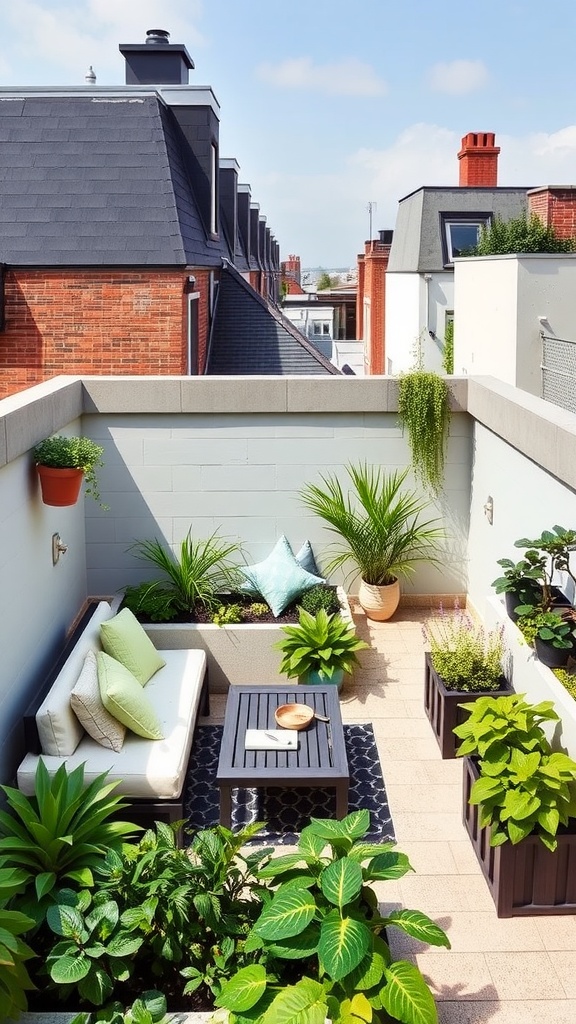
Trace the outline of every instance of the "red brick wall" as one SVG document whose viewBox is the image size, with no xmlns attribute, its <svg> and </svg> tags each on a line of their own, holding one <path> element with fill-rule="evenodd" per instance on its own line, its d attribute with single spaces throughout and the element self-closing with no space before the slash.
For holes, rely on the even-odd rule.
<svg viewBox="0 0 576 1024">
<path fill-rule="evenodd" d="M 5 284 L 5 330 L 0 333 L 0 398 L 60 374 L 86 374 L 167 375 L 185 373 L 187 351 L 186 274 L 179 271 L 133 270 L 19 270 L 7 270 Z M 197 271 L 195 289 L 201 291 L 199 353 L 202 366 L 206 349 L 208 322 L 208 271 Z"/>
<path fill-rule="evenodd" d="M 496 187 L 498 176 L 498 156 L 501 148 L 495 146 L 495 133 L 468 133 L 462 140 L 462 148 L 458 154 L 459 166 L 459 186 L 464 187 Z"/>
<path fill-rule="evenodd" d="M 364 335 L 364 298 L 365 276 L 364 254 L 358 254 L 357 259 L 357 275 L 358 277 L 356 303 L 356 336 L 358 340 L 362 340 Z"/>
<path fill-rule="evenodd" d="M 363 335 L 366 373 L 372 375 L 383 374 L 385 370 L 385 299 L 386 273 L 391 245 L 377 241 L 366 242 L 364 261 L 364 284 L 362 300 L 370 298 L 370 322 L 369 329 L 364 325 Z M 360 297 L 360 287 L 357 295 Z"/>
<path fill-rule="evenodd" d="M 576 189 L 570 188 L 543 188 L 528 194 L 528 214 L 536 213 L 540 218 L 546 227 L 553 227 L 560 238 L 576 237 Z"/>
</svg>

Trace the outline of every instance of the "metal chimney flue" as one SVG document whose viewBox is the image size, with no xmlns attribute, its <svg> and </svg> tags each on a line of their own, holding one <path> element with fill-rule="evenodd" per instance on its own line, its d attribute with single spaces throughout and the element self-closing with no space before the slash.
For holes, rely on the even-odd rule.
<svg viewBox="0 0 576 1024">
<path fill-rule="evenodd" d="M 168 44 L 170 35 L 168 31 L 161 29 L 152 29 L 146 31 L 146 44 L 151 45 L 157 45 Z"/>
</svg>

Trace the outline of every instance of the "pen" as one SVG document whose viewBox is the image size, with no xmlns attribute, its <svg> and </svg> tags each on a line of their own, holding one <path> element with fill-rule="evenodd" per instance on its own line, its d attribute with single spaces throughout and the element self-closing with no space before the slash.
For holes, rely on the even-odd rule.
<svg viewBox="0 0 576 1024">
<path fill-rule="evenodd" d="M 267 732 L 265 734 L 267 738 L 268 738 L 275 742 L 278 742 L 278 737 L 271 733 Z"/>
</svg>

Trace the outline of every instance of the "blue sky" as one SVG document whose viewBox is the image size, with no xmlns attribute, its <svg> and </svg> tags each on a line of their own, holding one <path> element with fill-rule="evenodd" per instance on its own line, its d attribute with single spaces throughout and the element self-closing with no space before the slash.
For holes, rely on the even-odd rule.
<svg viewBox="0 0 576 1024">
<path fill-rule="evenodd" d="M 490 0 L 477 5 L 445 0 L 434 4 L 417 0 L 295 0 L 285 4 L 262 0 L 22 0 L 3 5 L 0 44 L 0 86 L 82 84 L 89 63 L 94 67 L 99 85 L 123 84 L 124 68 L 117 44 L 142 42 L 149 27 L 169 30 L 172 42 L 185 43 L 196 65 L 191 83 L 211 86 L 221 106 L 221 155 L 238 159 L 241 182 L 247 182 L 280 245 L 282 257 L 297 252 L 304 266 L 353 266 L 369 232 L 368 202 L 375 203 L 373 229 L 394 227 L 398 199 L 421 185 L 457 184 L 457 154 L 462 136 L 471 131 L 494 131 L 500 148 L 499 185 L 576 184 L 576 63 L 574 56 L 576 5 L 568 0 L 550 0 L 546 5 Z"/>
</svg>

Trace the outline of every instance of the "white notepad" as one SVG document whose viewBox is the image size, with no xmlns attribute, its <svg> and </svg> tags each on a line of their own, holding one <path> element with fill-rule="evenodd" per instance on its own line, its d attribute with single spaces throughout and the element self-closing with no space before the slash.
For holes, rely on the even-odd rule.
<svg viewBox="0 0 576 1024">
<path fill-rule="evenodd" d="M 274 730 L 247 729 L 245 739 L 245 750 L 296 750 L 298 747 L 298 731 L 286 729 Z"/>
</svg>

